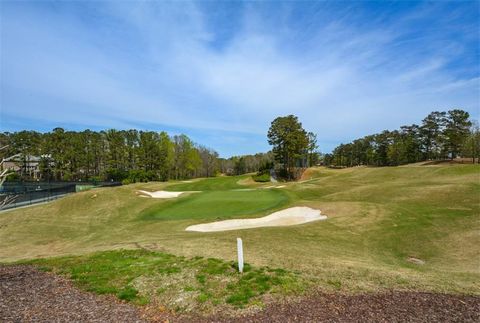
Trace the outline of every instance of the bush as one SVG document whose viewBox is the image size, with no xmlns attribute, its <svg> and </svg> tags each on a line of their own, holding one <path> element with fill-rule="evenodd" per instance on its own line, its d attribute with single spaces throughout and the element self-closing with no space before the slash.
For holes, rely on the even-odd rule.
<svg viewBox="0 0 480 323">
<path fill-rule="evenodd" d="M 259 168 L 259 172 L 257 173 L 262 174 L 269 173 L 271 168 L 272 170 L 274 167 L 274 163 L 272 162 L 267 161 L 267 162 L 262 163 Z"/>
<path fill-rule="evenodd" d="M 106 172 L 106 176 L 107 180 L 120 181 L 121 181 L 127 178 L 128 176 L 128 172 L 123 170 L 115 169 L 108 169 Z"/>
<path fill-rule="evenodd" d="M 128 177 L 121 182 L 124 183 L 124 182 L 128 184 L 132 183 L 141 182 L 155 181 L 159 180 L 159 177 L 155 171 L 134 170 L 130 170 L 128 173 Z"/>
<path fill-rule="evenodd" d="M 262 174 L 253 175 L 252 177 L 255 182 L 269 182 L 270 180 L 270 174 L 266 173 Z"/>
<path fill-rule="evenodd" d="M 21 176 L 17 173 L 15 172 L 11 172 L 6 175 L 6 177 L 5 181 L 10 182 L 20 181 L 21 180 Z"/>
</svg>

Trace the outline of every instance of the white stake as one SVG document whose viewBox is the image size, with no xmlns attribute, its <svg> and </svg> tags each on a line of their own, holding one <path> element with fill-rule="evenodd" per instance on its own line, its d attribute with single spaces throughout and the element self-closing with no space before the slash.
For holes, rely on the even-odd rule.
<svg viewBox="0 0 480 323">
<path fill-rule="evenodd" d="M 243 253 L 243 247 L 242 240 L 241 238 L 237 238 L 237 246 L 238 260 L 238 264 L 239 272 L 242 273 L 243 273 L 244 262 Z"/>
</svg>

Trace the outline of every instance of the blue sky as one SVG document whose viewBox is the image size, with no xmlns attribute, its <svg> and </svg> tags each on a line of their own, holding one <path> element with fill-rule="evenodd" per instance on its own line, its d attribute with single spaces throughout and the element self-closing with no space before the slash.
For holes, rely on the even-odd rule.
<svg viewBox="0 0 480 323">
<path fill-rule="evenodd" d="M 105 2 L 98 1 L 20 2 L 1 1 L 0 84 L 0 131 L 28 129 L 47 131 L 59 126 L 72 130 L 117 128 L 122 129 L 166 130 L 172 134 L 185 133 L 197 142 L 215 149 L 223 156 L 268 151 L 266 132 L 274 117 L 290 114 L 297 115 L 307 130 L 317 133 L 321 152 L 328 152 L 340 143 L 383 130 L 418 122 L 431 111 L 463 108 L 478 120 L 480 105 L 479 2 L 385 2 L 293 2 L 203 2 L 127 1 Z"/>
</svg>

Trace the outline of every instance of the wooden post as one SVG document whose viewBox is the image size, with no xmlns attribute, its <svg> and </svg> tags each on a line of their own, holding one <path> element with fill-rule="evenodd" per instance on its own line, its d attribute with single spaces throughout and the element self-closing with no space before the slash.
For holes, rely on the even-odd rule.
<svg viewBox="0 0 480 323">
<path fill-rule="evenodd" d="M 243 245 L 242 240 L 241 238 L 237 238 L 237 244 L 238 262 L 238 268 L 240 273 L 243 273 L 244 262 L 243 253 Z"/>
</svg>

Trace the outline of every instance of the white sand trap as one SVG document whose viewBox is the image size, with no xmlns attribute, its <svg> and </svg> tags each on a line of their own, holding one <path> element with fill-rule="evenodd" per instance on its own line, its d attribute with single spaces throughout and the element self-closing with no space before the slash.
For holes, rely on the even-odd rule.
<svg viewBox="0 0 480 323">
<path fill-rule="evenodd" d="M 223 231 L 245 229 L 263 227 L 284 226 L 288 226 L 306 223 L 314 221 L 327 219 L 327 216 L 321 215 L 321 211 L 306 207 L 294 207 L 276 212 L 262 218 L 246 219 L 234 219 L 190 226 L 185 229 L 186 231 L 207 232 Z"/>
<path fill-rule="evenodd" d="M 285 185 L 280 185 L 278 186 L 273 185 L 269 186 L 261 187 L 263 189 L 280 188 L 283 188 L 287 186 Z"/>
<path fill-rule="evenodd" d="M 186 192 L 176 192 L 164 191 L 160 191 L 150 192 L 142 190 L 139 190 L 140 193 L 150 196 L 152 198 L 160 198 L 162 199 L 175 198 Z"/>
</svg>

